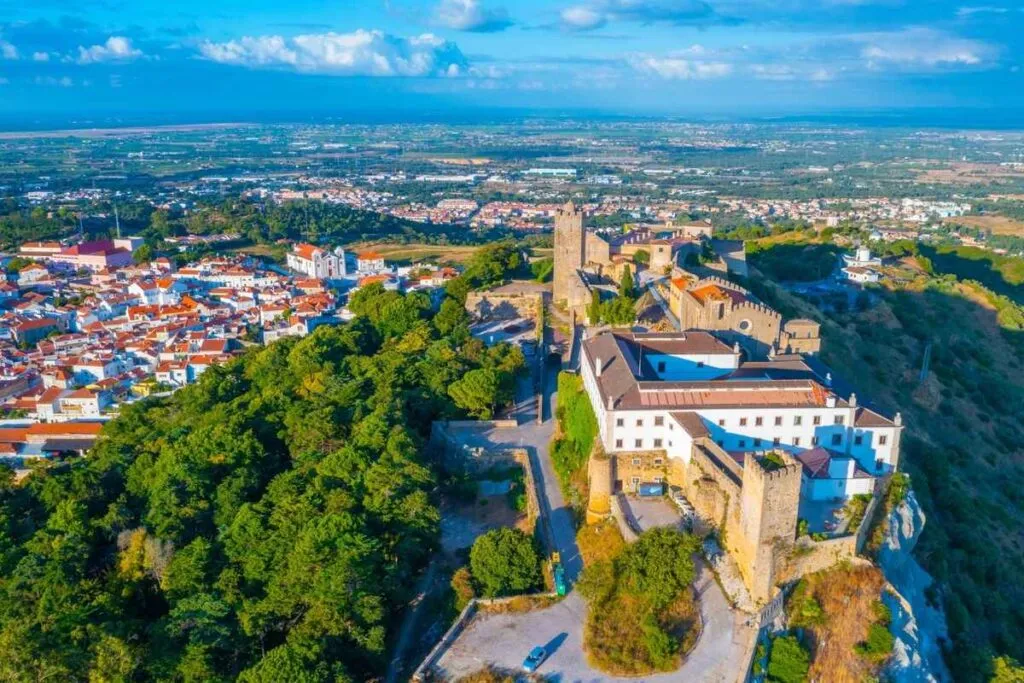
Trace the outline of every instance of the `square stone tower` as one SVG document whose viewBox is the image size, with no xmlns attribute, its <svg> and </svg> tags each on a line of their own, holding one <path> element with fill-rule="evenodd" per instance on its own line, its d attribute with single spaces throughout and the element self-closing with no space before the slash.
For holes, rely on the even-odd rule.
<svg viewBox="0 0 1024 683">
<path fill-rule="evenodd" d="M 554 253 L 553 298 L 556 302 L 566 300 L 569 294 L 571 275 L 582 268 L 585 262 L 585 238 L 583 226 L 583 212 L 570 201 L 556 211 L 554 233 Z"/>
</svg>

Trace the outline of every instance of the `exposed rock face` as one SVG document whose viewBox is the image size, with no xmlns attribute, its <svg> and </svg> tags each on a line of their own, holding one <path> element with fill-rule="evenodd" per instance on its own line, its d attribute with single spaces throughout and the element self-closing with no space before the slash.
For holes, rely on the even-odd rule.
<svg viewBox="0 0 1024 683">
<path fill-rule="evenodd" d="M 941 610 L 929 605 L 925 597 L 925 591 L 934 581 L 911 555 L 927 520 L 912 491 L 905 500 L 891 512 L 887 522 L 886 538 L 879 552 L 878 560 L 885 576 L 897 593 L 888 593 L 882 598 L 892 612 L 891 630 L 896 639 L 893 655 L 885 670 L 886 677 L 896 683 L 914 683 L 952 680 L 943 660 L 939 642 L 947 635 L 945 616 Z"/>
</svg>

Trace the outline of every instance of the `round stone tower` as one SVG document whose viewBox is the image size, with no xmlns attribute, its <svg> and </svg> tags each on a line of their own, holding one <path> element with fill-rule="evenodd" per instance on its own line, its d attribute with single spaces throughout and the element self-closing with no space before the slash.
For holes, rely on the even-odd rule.
<svg viewBox="0 0 1024 683">
<path fill-rule="evenodd" d="M 590 458 L 588 467 L 589 487 L 589 497 L 586 518 L 588 524 L 597 523 L 609 517 L 611 511 L 610 504 L 610 499 L 612 491 L 612 459 L 605 455 L 595 455 Z"/>
</svg>

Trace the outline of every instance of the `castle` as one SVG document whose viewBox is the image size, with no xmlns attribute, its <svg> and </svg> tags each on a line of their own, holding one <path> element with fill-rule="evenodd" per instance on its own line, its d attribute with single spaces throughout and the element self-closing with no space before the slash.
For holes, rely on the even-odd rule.
<svg viewBox="0 0 1024 683">
<path fill-rule="evenodd" d="M 660 482 L 673 486 L 688 498 L 707 527 L 718 530 L 753 599 L 761 604 L 771 598 L 776 584 L 838 558 L 855 554 L 858 536 L 813 546 L 808 538 L 798 539 L 798 519 L 808 520 L 811 531 L 824 531 L 821 510 L 832 510 L 856 494 L 874 494 L 877 482 L 897 470 L 902 422 L 898 414 L 892 419 L 859 404 L 856 395 L 833 387 L 831 377 L 798 355 L 775 354 L 767 360 L 747 361 L 738 343 L 728 344 L 716 333 L 693 330 L 671 334 L 605 332 L 583 341 L 580 373 L 597 420 L 601 452 L 591 457 L 588 519 L 593 522 L 609 513 L 609 495 L 637 490 L 641 483 Z"/>
<path fill-rule="evenodd" d="M 553 298 L 584 320 L 593 285 L 604 280 L 619 281 L 626 267 L 632 267 L 640 251 L 648 255 L 648 269 L 659 274 L 670 274 L 688 254 L 697 255 L 709 251 L 713 254 L 704 267 L 725 274 L 731 271 L 746 274 L 744 250 L 741 243 L 711 239 L 711 225 L 703 223 L 680 226 L 666 225 L 664 231 L 643 227 L 609 237 L 585 230 L 583 210 L 569 202 L 555 212 Z"/>
</svg>

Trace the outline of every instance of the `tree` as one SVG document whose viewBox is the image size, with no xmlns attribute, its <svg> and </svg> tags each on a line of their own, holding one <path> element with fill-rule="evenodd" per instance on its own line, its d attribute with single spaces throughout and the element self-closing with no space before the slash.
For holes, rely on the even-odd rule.
<svg viewBox="0 0 1024 683">
<path fill-rule="evenodd" d="M 810 660 L 809 653 L 795 636 L 780 636 L 773 640 L 768 663 L 768 680 L 774 683 L 802 683 L 807 680 Z"/>
<path fill-rule="evenodd" d="M 148 244 L 143 244 L 132 253 L 133 261 L 137 264 L 143 264 L 148 263 L 154 259 L 154 252 L 152 246 Z"/>
<path fill-rule="evenodd" d="M 993 661 L 993 665 L 994 669 L 991 683 L 1024 683 L 1024 668 L 1012 657 L 996 657 Z"/>
<path fill-rule="evenodd" d="M 635 252 L 633 258 L 634 262 L 639 265 L 645 266 L 649 265 L 650 261 L 650 254 L 645 250 L 640 249 Z"/>
<path fill-rule="evenodd" d="M 469 372 L 449 387 L 448 392 L 457 406 L 465 410 L 471 415 L 480 419 L 487 420 L 492 418 L 495 405 L 497 401 L 499 388 L 499 381 L 497 373 L 490 369 L 477 369 Z"/>
<path fill-rule="evenodd" d="M 519 529 L 503 527 L 490 530 L 475 541 L 470 552 L 470 568 L 474 581 L 479 585 L 481 594 L 485 597 L 493 597 L 526 592 L 538 587 L 542 581 L 539 555 L 533 539 Z"/>
<path fill-rule="evenodd" d="M 626 299 L 632 299 L 634 296 L 635 287 L 633 278 L 630 267 L 628 265 L 623 267 L 623 272 L 619 287 L 619 296 Z"/>
<path fill-rule="evenodd" d="M 694 536 L 668 527 L 660 527 L 642 534 L 637 542 L 630 546 L 616 561 L 623 580 L 632 590 L 647 597 L 656 608 L 666 606 L 694 581 L 695 572 L 692 556 L 700 547 L 700 541 Z"/>
</svg>

